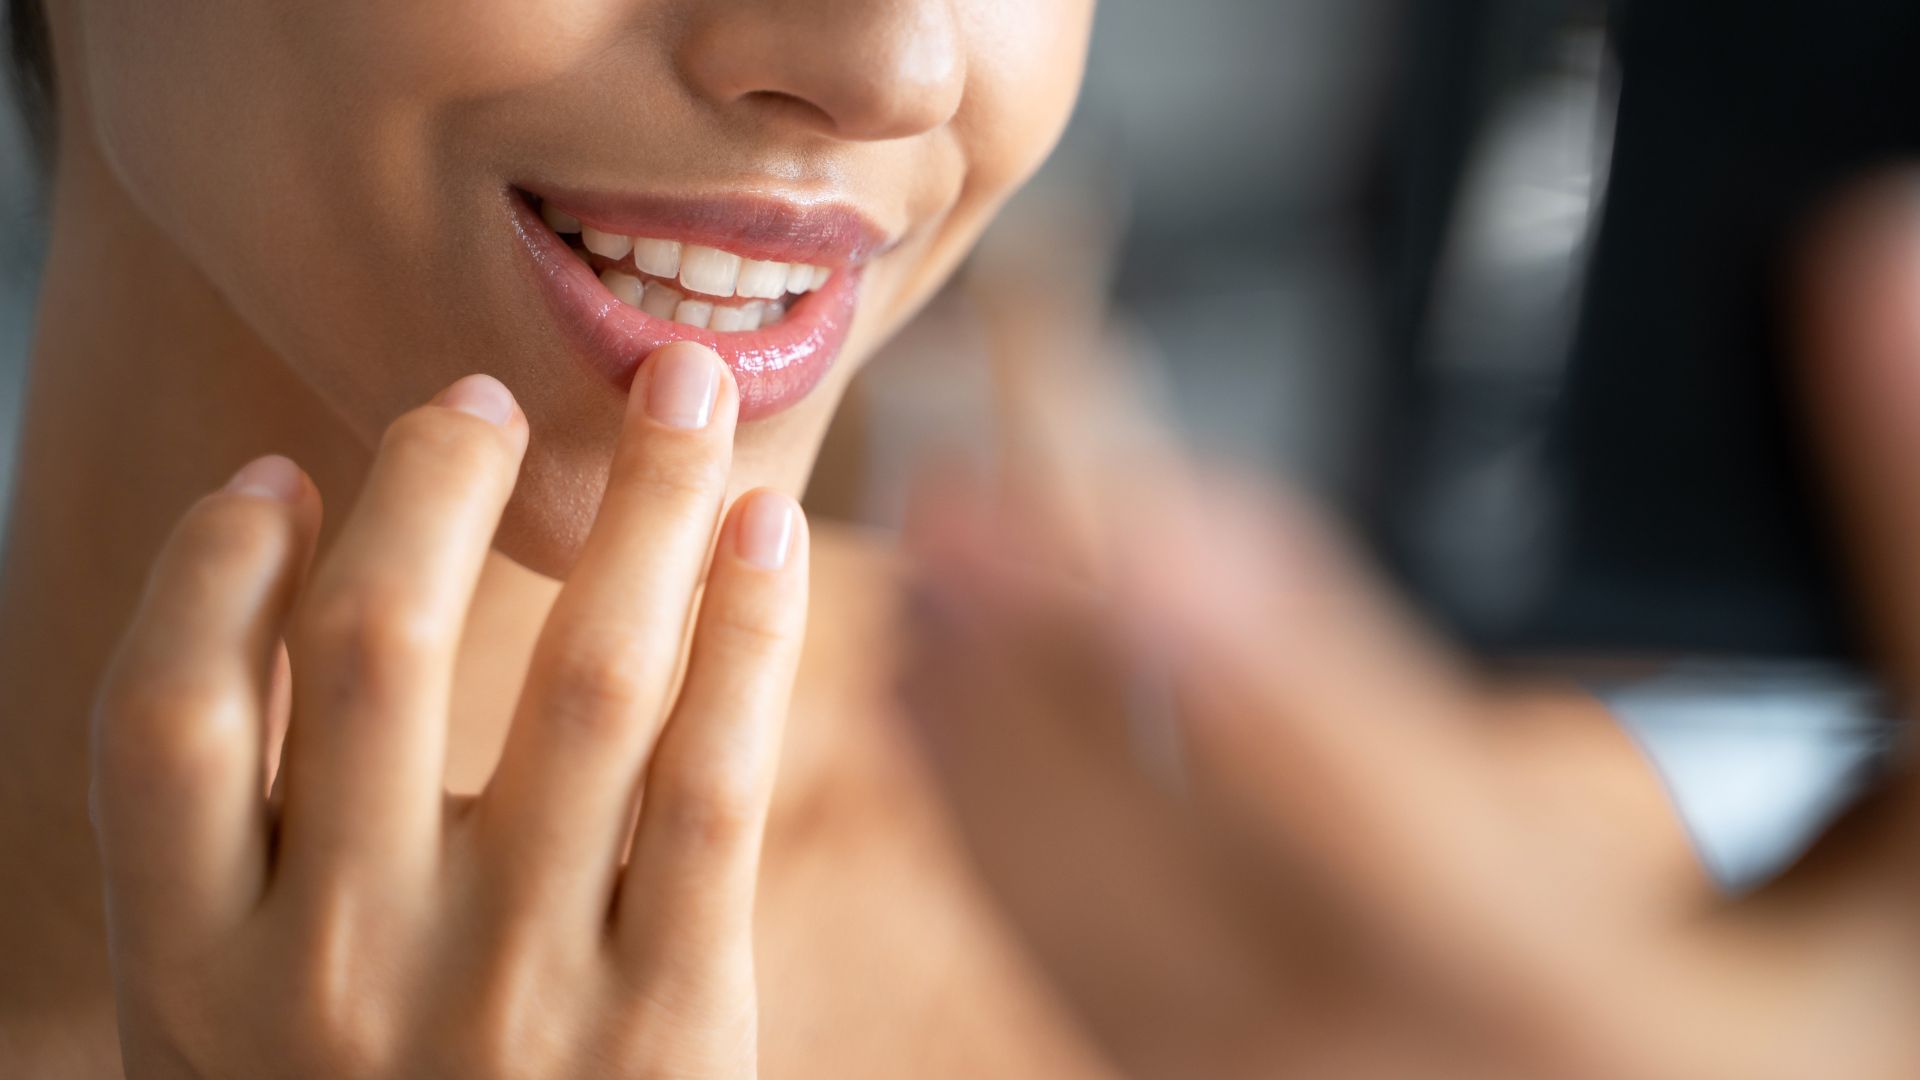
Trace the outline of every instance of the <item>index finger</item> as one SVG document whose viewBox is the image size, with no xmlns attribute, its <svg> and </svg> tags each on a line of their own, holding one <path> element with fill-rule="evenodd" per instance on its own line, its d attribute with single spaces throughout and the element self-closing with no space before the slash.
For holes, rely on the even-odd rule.
<svg viewBox="0 0 1920 1080">
<path fill-rule="evenodd" d="M 631 825 L 635 794 L 680 670 L 683 643 L 726 494 L 739 396 L 721 357 L 697 343 L 680 342 L 654 352 L 639 371 L 595 525 L 541 633 L 500 764 L 481 804 L 481 825 L 516 892 L 514 906 L 550 910 L 559 902 L 603 914 Z"/>
<path fill-rule="evenodd" d="M 1920 540 L 1920 176 L 1882 179 L 1848 199 L 1818 228 L 1809 261 L 1804 380 L 1811 421 L 1874 651 L 1883 668 L 1906 698 L 1920 695 L 1920 561 L 1913 553 Z"/>
</svg>

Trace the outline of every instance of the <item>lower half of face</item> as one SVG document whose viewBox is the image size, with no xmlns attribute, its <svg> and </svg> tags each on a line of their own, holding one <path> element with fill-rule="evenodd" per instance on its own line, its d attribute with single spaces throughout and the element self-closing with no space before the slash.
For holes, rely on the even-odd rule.
<svg viewBox="0 0 1920 1080">
<path fill-rule="evenodd" d="M 55 15 L 63 87 L 84 86 L 62 137 L 91 137 L 131 198 L 220 290 L 236 313 L 369 443 L 387 421 L 465 373 L 489 371 L 513 388 L 533 424 L 528 463 L 501 542 L 509 554 L 546 573 L 564 573 L 592 521 L 633 374 L 647 353 L 671 340 L 702 340 L 726 359 L 742 392 L 735 484 L 798 487 L 848 378 L 951 274 L 1002 201 L 1038 166 L 1064 126 L 1077 87 L 1093 0 L 445 0 L 343 8 L 291 0 L 226 0 L 179 11 L 129 0 L 75 0 Z"/>
</svg>

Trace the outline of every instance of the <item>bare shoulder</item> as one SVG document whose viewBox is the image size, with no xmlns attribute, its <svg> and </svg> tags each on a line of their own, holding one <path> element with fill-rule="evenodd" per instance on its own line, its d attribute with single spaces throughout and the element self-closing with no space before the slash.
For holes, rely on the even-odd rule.
<svg viewBox="0 0 1920 1080">
<path fill-rule="evenodd" d="M 807 650 L 789 729 L 787 754 L 765 855 L 759 934 L 765 1071 L 769 1077 L 1096 1077 L 1109 1075 L 1048 992 L 973 879 L 892 702 L 892 670 L 907 573 L 887 538 L 829 525 L 815 530 L 812 613 Z"/>
</svg>

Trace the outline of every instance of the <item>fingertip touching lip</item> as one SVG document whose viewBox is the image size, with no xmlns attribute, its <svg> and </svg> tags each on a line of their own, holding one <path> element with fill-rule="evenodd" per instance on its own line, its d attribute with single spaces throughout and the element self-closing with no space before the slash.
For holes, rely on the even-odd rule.
<svg viewBox="0 0 1920 1080">
<path fill-rule="evenodd" d="M 741 419 L 750 421 L 779 411 L 802 399 L 829 369 L 846 337 L 858 299 L 863 264 L 889 247 L 888 235 L 859 213 L 841 205 L 788 203 L 759 196 L 700 199 L 566 195 L 564 204 L 516 187 L 508 192 L 514 228 L 530 258 L 540 290 L 586 365 L 623 392 L 648 354 L 673 340 L 695 340 L 716 350 L 732 371 L 740 391 Z"/>
</svg>

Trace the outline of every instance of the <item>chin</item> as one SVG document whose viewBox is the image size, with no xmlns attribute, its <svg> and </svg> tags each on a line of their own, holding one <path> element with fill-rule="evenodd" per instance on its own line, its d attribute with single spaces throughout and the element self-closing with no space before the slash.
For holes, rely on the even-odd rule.
<svg viewBox="0 0 1920 1080">
<path fill-rule="evenodd" d="M 564 580 L 577 561 L 591 531 L 607 482 L 617 430 L 590 437 L 580 427 L 535 415 L 529 452 L 494 540 L 494 549 L 524 568 L 557 580 Z M 839 377 L 828 380 L 798 405 L 770 418 L 742 422 L 736 435 L 729 498 L 759 487 L 775 487 L 797 497 L 804 491 L 818 448 L 845 389 L 846 379 L 857 365 L 850 365 Z"/>
<path fill-rule="evenodd" d="M 578 560 L 594 522 L 605 485 L 609 456 L 579 465 L 530 452 L 494 539 L 494 549 L 520 566 L 556 580 L 565 580 Z"/>
</svg>

